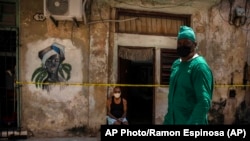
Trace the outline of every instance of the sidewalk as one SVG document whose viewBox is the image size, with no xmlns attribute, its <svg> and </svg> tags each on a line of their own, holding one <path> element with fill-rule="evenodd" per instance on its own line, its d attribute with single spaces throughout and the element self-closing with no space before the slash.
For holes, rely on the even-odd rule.
<svg viewBox="0 0 250 141">
<path fill-rule="evenodd" d="M 31 138 L 23 139 L 1 139 L 0 137 L 0 141 L 100 141 L 100 137 L 75 137 L 59 138 L 41 138 L 29 137 Z"/>
<path fill-rule="evenodd" d="M 19 140 L 16 141 L 100 141 L 100 138 L 98 137 L 72 137 L 68 138 L 31 138 Z"/>
<path fill-rule="evenodd" d="M 94 136 L 92 135 L 81 136 L 63 137 L 51 137 L 33 136 L 32 134 L 30 135 L 29 136 L 28 131 L 20 131 L 11 130 L 7 131 L 1 131 L 0 134 L 0 141 L 99 141 L 101 140 L 100 133 L 96 133 L 98 134 Z"/>
</svg>

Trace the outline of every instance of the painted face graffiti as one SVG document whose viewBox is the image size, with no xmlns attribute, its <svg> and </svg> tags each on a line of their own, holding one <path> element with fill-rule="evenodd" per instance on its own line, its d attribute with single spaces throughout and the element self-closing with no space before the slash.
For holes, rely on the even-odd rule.
<svg viewBox="0 0 250 141">
<path fill-rule="evenodd" d="M 59 44 L 55 43 L 50 46 L 38 52 L 38 56 L 41 60 L 42 62 L 42 66 L 36 69 L 33 74 L 31 80 L 36 82 L 36 87 L 49 90 L 50 83 L 64 82 L 69 80 L 70 79 L 71 65 L 67 63 L 63 63 L 64 59 L 65 61 L 64 50 L 64 46 L 63 46 Z"/>
</svg>

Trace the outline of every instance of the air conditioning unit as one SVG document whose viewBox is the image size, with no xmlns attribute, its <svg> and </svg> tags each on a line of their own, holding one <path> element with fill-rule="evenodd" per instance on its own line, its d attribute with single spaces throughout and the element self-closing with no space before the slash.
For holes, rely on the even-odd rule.
<svg viewBox="0 0 250 141">
<path fill-rule="evenodd" d="M 75 20 L 79 21 L 83 21 L 83 0 L 44 0 L 44 16 L 47 18 L 51 18 L 54 20 L 68 20 L 75 21 Z"/>
</svg>

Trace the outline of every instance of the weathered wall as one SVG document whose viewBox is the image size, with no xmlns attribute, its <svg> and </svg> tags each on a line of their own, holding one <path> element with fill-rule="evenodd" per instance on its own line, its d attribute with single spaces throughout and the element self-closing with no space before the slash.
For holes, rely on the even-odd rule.
<svg viewBox="0 0 250 141">
<path fill-rule="evenodd" d="M 23 0 L 20 4 L 20 45 L 21 43 L 20 52 L 20 81 L 23 82 L 21 94 L 22 94 L 21 120 L 22 126 L 35 133 L 40 133 L 34 135 L 49 136 L 58 136 L 66 134 L 66 131 L 76 127 L 88 127 L 89 123 L 89 109 L 95 110 L 95 105 L 91 105 L 89 99 L 88 87 L 82 87 L 81 84 L 88 82 L 89 64 L 89 28 L 85 25 L 81 24 L 79 28 L 71 21 L 65 21 L 67 22 L 60 21 L 57 28 L 49 18 L 44 21 L 37 21 L 32 17 L 37 13 L 43 13 L 43 0 L 36 1 L 28 0 Z M 71 65 L 70 78 L 67 82 L 53 86 L 49 92 L 40 88 L 36 88 L 34 84 L 31 83 L 31 79 L 32 75 L 37 68 L 41 67 L 42 61 L 38 56 L 38 52 L 56 42 L 64 46 L 64 51 L 65 59 L 62 63 L 67 63 Z"/>
<path fill-rule="evenodd" d="M 227 0 L 221 1 L 217 0 L 211 1 L 186 1 L 184 2 L 179 0 L 173 1 L 156 0 L 156 1 L 145 0 L 143 1 L 122 1 L 110 3 L 113 8 L 122 8 L 169 13 L 178 14 L 192 14 L 191 24 L 195 31 L 197 36 L 198 48 L 198 53 L 206 58 L 213 71 L 215 79 L 215 89 L 213 99 L 213 103 L 225 102 L 228 97 L 230 89 L 234 88 L 236 91 L 236 95 L 235 99 L 237 107 L 238 108 L 241 103 L 245 99 L 245 94 L 249 95 L 247 91 L 243 87 L 244 66 L 246 61 L 250 62 L 247 57 L 248 53 L 248 41 L 247 26 L 246 24 L 239 27 L 231 24 L 228 20 L 230 5 Z M 146 37 L 138 35 L 131 35 L 125 39 L 123 34 L 117 34 L 113 39 L 115 44 L 114 45 L 113 58 L 118 58 L 117 57 L 116 52 L 117 45 L 134 46 L 132 45 L 143 46 L 156 47 L 156 71 L 155 78 L 156 76 L 155 84 L 159 84 L 159 62 L 159 53 L 157 53 L 158 48 L 168 48 L 176 44 L 171 41 L 166 39 L 161 40 L 158 36 L 158 40 L 154 40 L 154 37 L 146 36 Z M 164 88 L 157 87 L 155 90 L 155 124 L 161 124 L 167 108 L 167 98 L 168 88 Z M 115 82 L 117 73 L 116 66 L 117 62 L 113 59 L 112 61 L 113 67 L 110 78 L 112 82 Z M 233 9 L 237 6 L 245 7 L 245 0 L 243 0 L 233 2 Z M 236 112 L 236 108 L 233 109 L 230 114 L 234 114 Z M 234 86 L 230 86 L 232 78 Z M 210 114 L 210 118 L 214 118 L 214 114 Z M 216 110 L 219 114 L 223 114 L 223 112 Z M 233 78 L 231 77 L 233 73 Z M 112 31 L 111 36 L 112 38 Z"/>
<path fill-rule="evenodd" d="M 110 87 L 95 85 L 81 85 L 85 83 L 95 84 L 106 83 L 116 83 L 117 79 L 117 45 L 131 45 L 156 47 L 156 57 L 155 84 L 159 84 L 160 78 L 159 49 L 171 47 L 176 43 L 174 38 L 149 36 L 131 35 L 118 34 L 114 33 L 114 22 L 102 22 L 103 19 L 110 19 L 111 15 L 111 9 L 117 7 L 178 14 L 192 14 L 192 26 L 197 33 L 198 47 L 198 52 L 206 58 L 213 71 L 216 84 L 213 100 L 217 102 L 228 97 L 231 74 L 234 73 L 234 84 L 242 84 L 244 65 L 248 58 L 248 41 L 247 26 L 236 27 L 228 23 L 228 4 L 226 0 L 219 4 L 219 0 L 208 1 L 193 1 L 182 3 L 181 0 L 174 1 L 156 0 L 153 2 L 148 0 L 142 1 L 127 0 L 111 1 L 107 4 L 105 0 L 96 1 L 92 1 L 88 24 L 84 25 L 81 21 L 79 28 L 72 22 L 60 22 L 57 28 L 49 18 L 44 21 L 37 21 L 32 18 L 37 13 L 43 13 L 43 0 L 22 0 L 20 4 L 20 74 L 20 80 L 23 84 L 21 90 L 22 101 L 21 114 L 22 127 L 29 129 L 33 132 L 43 136 L 52 136 L 71 135 L 70 132 L 64 132 L 75 127 L 86 127 L 98 131 L 100 125 L 106 123 L 105 117 L 106 113 L 106 98 L 110 91 Z M 31 81 L 32 75 L 37 68 L 41 66 L 41 60 L 38 56 L 38 52 L 49 46 L 56 41 L 64 46 L 65 58 L 63 62 L 70 64 L 72 68 L 70 78 L 66 84 L 54 85 L 52 89 L 48 92 L 36 87 Z M 167 88 L 156 87 L 155 92 L 155 124 L 161 124 L 167 108 Z M 244 98 L 246 91 L 240 87 L 235 87 L 237 104 L 238 106 Z M 244 4 L 244 0 L 240 0 L 236 3 L 240 5 Z"/>
<path fill-rule="evenodd" d="M 89 115 L 89 122 L 91 127 L 97 130 L 99 129 L 101 124 L 106 124 L 106 108 L 107 90 L 107 86 L 103 85 L 103 86 L 93 85 L 95 84 L 107 84 L 108 82 L 108 57 L 109 51 L 108 53 L 109 45 L 109 24 L 107 23 L 101 22 L 102 19 L 108 19 L 109 17 L 109 6 L 102 2 L 93 1 L 92 6 L 93 4 L 91 11 L 92 12 L 91 17 L 91 21 L 99 21 L 99 22 L 91 24 L 92 23 L 89 24 L 90 32 L 90 47 L 89 70 L 89 84 L 94 84 L 89 87 L 89 96 L 90 106 L 91 106 L 89 110 L 90 114 Z"/>
<path fill-rule="evenodd" d="M 228 10 L 229 6 L 228 1 L 223 1 L 215 6 L 211 7 L 208 14 L 207 24 L 204 24 L 204 29 L 199 32 L 206 31 L 202 34 L 206 34 L 206 38 L 200 39 L 200 51 L 207 59 L 214 73 L 216 88 L 214 94 L 213 101 L 218 102 L 222 101 L 228 98 L 230 90 L 233 89 L 236 91 L 236 95 L 234 99 L 238 108 L 242 101 L 246 98 L 245 95 L 249 95 L 249 92 L 243 87 L 244 73 L 244 67 L 246 62 L 250 63 L 248 59 L 249 51 L 249 44 L 247 39 L 249 36 L 247 33 L 247 24 L 238 27 L 234 25 L 230 24 L 229 17 L 228 16 L 230 11 Z M 245 0 L 240 0 L 242 1 L 236 1 L 233 5 L 233 9 L 237 6 L 245 7 Z M 224 117 L 232 116 L 237 110 L 233 107 L 230 113 L 224 113 Z M 193 25 L 200 27 L 198 23 Z M 232 82 L 234 86 L 230 86 Z M 225 107 L 230 106 L 229 104 Z M 248 77 L 244 79 L 249 79 Z"/>
</svg>

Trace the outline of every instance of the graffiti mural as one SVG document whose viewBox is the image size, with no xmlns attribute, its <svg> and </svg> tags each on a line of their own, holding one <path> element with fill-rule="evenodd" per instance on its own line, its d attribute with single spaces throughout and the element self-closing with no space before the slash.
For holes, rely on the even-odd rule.
<svg viewBox="0 0 250 141">
<path fill-rule="evenodd" d="M 67 63 L 63 63 L 64 59 L 65 61 L 65 57 L 64 46 L 62 45 L 57 43 L 53 43 L 52 45 L 38 52 L 38 57 L 40 58 L 41 62 L 41 66 L 35 69 L 32 75 L 31 81 L 35 82 L 36 88 L 40 88 L 44 90 L 50 91 L 53 85 L 64 82 L 66 82 L 70 79 L 71 75 L 71 69 L 72 69 L 71 65 Z"/>
</svg>

